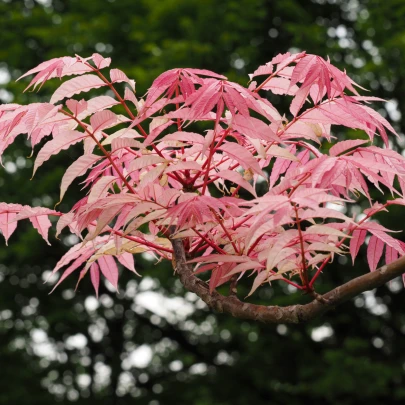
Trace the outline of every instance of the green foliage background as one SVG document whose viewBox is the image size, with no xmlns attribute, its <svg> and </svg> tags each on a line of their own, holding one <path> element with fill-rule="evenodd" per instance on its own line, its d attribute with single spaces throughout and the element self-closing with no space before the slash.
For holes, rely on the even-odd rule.
<svg viewBox="0 0 405 405">
<path fill-rule="evenodd" d="M 141 257 L 137 258 L 137 269 L 144 275 L 141 280 L 123 272 L 120 282 L 121 293 L 117 295 L 103 285 L 100 301 L 96 302 L 87 279 L 74 294 L 75 279 L 69 279 L 49 297 L 50 284 L 43 284 L 46 274 L 72 242 L 64 237 L 60 242 L 51 237 L 52 247 L 48 247 L 31 227 L 20 224 L 8 247 L 0 246 L 0 404 L 129 404 L 148 405 L 171 404 L 219 405 L 272 404 L 403 404 L 405 400 L 405 296 L 399 280 L 358 298 L 310 324 L 295 326 L 271 326 L 237 320 L 210 312 L 181 287 L 168 264 L 155 265 Z M 392 102 L 378 107 L 403 133 L 405 124 L 401 117 L 405 112 L 405 28 L 403 24 L 405 6 L 402 0 L 318 0 L 310 1 L 288 0 L 65 0 L 0 0 L 0 102 L 26 103 L 46 99 L 58 81 L 47 84 L 38 94 L 22 92 L 28 81 L 14 82 L 20 74 L 49 58 L 76 54 L 87 57 L 96 51 L 112 57 L 114 65 L 136 80 L 138 94 L 143 94 L 157 75 L 170 68 L 190 66 L 211 69 L 243 84 L 247 84 L 248 74 L 280 52 L 303 50 L 329 58 L 374 94 Z M 64 170 L 75 157 L 74 149 L 50 160 L 30 182 L 32 159 L 25 159 L 31 151 L 22 140 L 4 156 L 5 169 L 0 170 L 0 201 L 52 206 L 57 202 L 59 182 Z M 355 268 L 342 259 L 325 272 L 317 288 L 325 291 L 367 270 L 363 255 Z M 272 305 L 286 305 L 307 299 L 275 285 L 261 290 L 255 300 Z M 404 229 L 403 212 L 398 208 L 380 220 L 391 229 Z M 79 189 L 79 185 L 68 193 L 61 210 L 67 210 Z M 282 109 L 278 96 L 271 99 Z M 403 139 L 397 142 L 396 148 L 403 147 Z"/>
</svg>

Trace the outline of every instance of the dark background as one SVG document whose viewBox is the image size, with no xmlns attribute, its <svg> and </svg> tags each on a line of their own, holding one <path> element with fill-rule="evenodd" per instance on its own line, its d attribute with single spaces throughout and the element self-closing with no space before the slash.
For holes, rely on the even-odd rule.
<svg viewBox="0 0 405 405">
<path fill-rule="evenodd" d="M 50 296 L 52 282 L 44 284 L 45 277 L 73 241 L 65 236 L 59 241 L 51 235 L 49 248 L 28 224 L 21 223 L 9 243 L 10 247 L 0 246 L 0 404 L 129 404 L 148 405 L 171 404 L 219 405 L 272 404 L 405 404 L 405 296 L 401 282 L 396 280 L 376 291 L 366 293 L 311 323 L 297 326 L 274 326 L 242 321 L 211 313 L 178 283 L 169 264 L 156 265 L 142 257 L 137 257 L 137 270 L 143 275 L 142 280 L 124 272 L 121 277 L 119 296 L 103 284 L 99 301 L 95 299 L 88 279 L 84 280 L 75 294 L 75 277 L 68 279 Z M 112 57 L 113 65 L 137 81 L 137 93 L 142 96 L 157 75 L 172 67 L 199 67 L 213 70 L 243 84 L 247 84 L 248 74 L 280 52 L 304 50 L 327 57 L 375 95 L 391 101 L 377 106 L 403 134 L 405 122 L 400 118 L 405 112 L 405 3 L 401 0 L 300 1 L 296 0 L 58 0 L 24 1 L 0 0 L 0 102 L 27 103 L 46 99 L 57 84 L 57 79 L 48 84 L 38 93 L 21 93 L 28 81 L 14 82 L 19 75 L 47 59 L 67 55 L 89 56 L 96 51 Z M 3 158 L 5 168 L 0 171 L 0 201 L 14 202 L 53 207 L 58 198 L 58 186 L 65 168 L 77 157 L 74 149 L 52 158 L 30 182 L 32 159 L 27 159 L 30 149 L 22 138 Z M 325 291 L 368 270 L 363 251 L 355 267 L 343 259 L 328 268 L 318 284 L 319 291 Z M 259 291 L 255 301 L 275 305 L 285 305 L 303 300 L 280 285 Z M 393 209 L 391 213 L 380 218 L 383 224 L 392 229 L 404 228 L 403 209 Z M 60 209 L 67 211 L 79 190 L 79 185 L 68 193 Z M 282 102 L 276 96 L 272 101 L 282 109 Z M 404 145 L 400 141 L 393 141 L 398 151 Z"/>
</svg>

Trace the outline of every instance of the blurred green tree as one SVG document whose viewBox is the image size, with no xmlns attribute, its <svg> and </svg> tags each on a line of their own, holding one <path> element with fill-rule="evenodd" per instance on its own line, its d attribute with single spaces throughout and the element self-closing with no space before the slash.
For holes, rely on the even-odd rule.
<svg viewBox="0 0 405 405">
<path fill-rule="evenodd" d="M 265 326 L 213 315 L 190 294 L 185 293 L 169 267 L 158 266 L 142 257 L 137 260 L 137 268 L 145 277 L 136 279 L 125 276 L 120 280 L 121 294 L 117 295 L 104 286 L 99 302 L 93 297 L 90 286 L 84 282 L 74 294 L 73 279 L 49 297 L 50 284 L 42 284 L 47 274 L 72 241 L 52 241 L 52 248 L 47 247 L 34 232 L 21 226 L 10 247 L 0 249 L 0 404 L 52 404 L 57 403 L 125 404 L 133 403 L 154 405 L 171 403 L 204 405 L 214 403 L 220 405 L 269 404 L 379 404 L 383 403 L 402 404 L 405 398 L 404 377 L 405 322 L 402 286 L 397 280 L 375 292 L 367 293 L 342 307 L 340 311 L 303 326 Z M 1 35 L 0 40 L 0 102 L 27 102 L 27 95 L 22 94 L 25 83 L 13 81 L 23 72 L 49 58 L 77 53 L 86 56 L 96 51 L 113 58 L 114 64 L 139 81 L 138 93 L 143 95 L 153 77 L 165 70 L 181 66 L 203 67 L 225 74 L 233 80 L 246 83 L 248 73 L 280 52 L 296 48 L 329 57 L 336 63 L 347 66 L 352 76 L 375 94 L 387 99 L 386 112 L 403 133 L 405 124 L 400 117 L 405 112 L 404 87 L 405 30 L 402 23 L 405 8 L 401 0 L 300 1 L 296 0 L 170 0 L 163 1 L 97 0 L 23 0 L 2 0 L 0 4 Z M 0 171 L 0 200 L 52 207 L 59 197 L 44 191 L 55 190 L 70 157 L 56 158 L 28 185 L 23 181 L 31 172 L 31 160 L 26 158 L 27 149 L 22 140 L 4 159 L 5 170 Z M 346 280 L 332 269 L 321 278 L 325 291 Z M 286 305 L 292 301 L 288 291 L 271 299 L 273 304 Z M 385 224 L 392 228 L 401 227 L 394 210 Z M 273 296 L 273 289 L 262 291 L 259 299 L 267 300 Z M 40 101 L 53 88 L 49 86 L 36 95 Z M 353 268 L 353 277 L 368 269 Z"/>
</svg>

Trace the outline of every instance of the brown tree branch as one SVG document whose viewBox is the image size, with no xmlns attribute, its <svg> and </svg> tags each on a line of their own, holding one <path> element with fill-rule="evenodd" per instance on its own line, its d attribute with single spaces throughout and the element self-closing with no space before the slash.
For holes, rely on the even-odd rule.
<svg viewBox="0 0 405 405">
<path fill-rule="evenodd" d="M 208 284 L 196 276 L 193 272 L 192 266 L 186 263 L 187 259 L 181 239 L 170 239 L 173 247 L 176 264 L 175 270 L 185 288 L 198 296 L 211 308 L 221 313 L 227 313 L 237 318 L 255 320 L 267 323 L 299 323 L 308 321 L 330 310 L 363 292 L 379 287 L 391 280 L 405 273 L 405 256 L 388 265 L 383 266 L 376 270 L 356 278 L 340 286 L 321 296 L 319 295 L 310 303 L 302 305 L 294 305 L 285 307 L 257 305 L 240 301 L 235 295 L 224 296 L 215 291 L 210 294 Z"/>
</svg>

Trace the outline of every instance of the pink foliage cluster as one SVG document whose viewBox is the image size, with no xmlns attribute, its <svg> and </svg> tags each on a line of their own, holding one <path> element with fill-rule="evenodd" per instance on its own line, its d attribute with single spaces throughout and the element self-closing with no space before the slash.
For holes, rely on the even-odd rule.
<svg viewBox="0 0 405 405">
<path fill-rule="evenodd" d="M 0 229 L 7 241 L 15 229 L 18 220 L 28 218 L 46 241 L 51 223 L 47 216 L 60 216 L 55 229 L 57 237 L 66 227 L 81 240 L 60 259 L 53 272 L 65 269 L 58 283 L 77 270 L 80 281 L 88 271 L 97 294 L 101 273 L 117 288 L 119 270 L 116 261 L 135 273 L 133 253 L 150 252 L 159 258 L 172 259 L 173 250 L 169 238 L 181 238 L 190 263 L 197 263 L 195 272 L 210 272 L 210 289 L 240 277 L 253 274 L 252 292 L 265 283 L 280 279 L 308 292 L 326 264 L 337 256 L 350 253 L 354 261 L 368 234 L 368 260 L 371 271 L 375 270 L 385 250 L 385 262 L 390 263 L 405 253 L 405 245 L 389 235 L 390 231 L 371 218 L 392 204 L 405 205 L 405 159 L 389 147 L 387 131 L 395 134 L 395 130 L 382 116 L 367 105 L 377 98 L 360 96 L 353 81 L 327 60 L 303 52 L 298 54 L 280 54 L 251 74 L 248 88 L 227 80 L 224 76 L 206 70 L 181 68 L 169 70 L 157 77 L 144 98 L 136 98 L 134 82 L 118 69 L 108 70 L 111 61 L 97 54 L 89 58 L 65 57 L 44 62 L 24 75 L 36 74 L 27 88 L 40 88 L 48 79 L 75 76 L 62 83 L 52 96 L 49 103 L 37 103 L 24 106 L 13 104 L 0 106 L 0 156 L 19 134 L 27 134 L 33 148 L 41 143 L 34 165 L 34 172 L 50 158 L 75 144 L 81 144 L 83 154 L 67 168 L 61 181 L 60 200 L 76 177 L 87 175 L 83 184 L 87 192 L 66 214 L 45 208 L 0 203 Z M 357 201 L 361 194 L 369 200 L 369 206 L 361 216 L 347 217 L 342 208 Z M 290 98 L 290 111 L 283 115 L 265 98 L 268 91 Z M 339 141 L 332 133 L 332 125 L 357 129 L 358 139 Z M 391 199 L 384 203 L 372 201 L 370 187 L 391 192 Z M 371 145 L 376 135 L 381 137 L 385 148 Z M 95 89 L 87 100 L 71 98 Z M 267 190 L 258 195 L 258 183 Z"/>
</svg>

